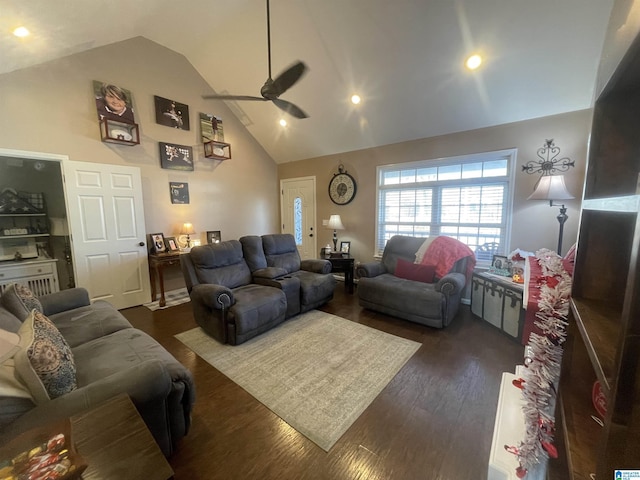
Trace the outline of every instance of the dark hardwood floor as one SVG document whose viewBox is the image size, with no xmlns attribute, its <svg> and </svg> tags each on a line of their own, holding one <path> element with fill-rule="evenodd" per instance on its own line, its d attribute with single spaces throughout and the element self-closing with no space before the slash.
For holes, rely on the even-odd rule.
<svg viewBox="0 0 640 480">
<path fill-rule="evenodd" d="M 174 334 L 196 327 L 189 303 L 154 312 L 140 306 L 122 311 L 132 324 L 153 336 L 193 373 L 198 391 L 191 430 L 170 460 L 176 479 L 345 480 L 360 479 L 375 480 L 479 480 L 486 479 L 501 373 L 514 370 L 515 365 L 522 362 L 523 347 L 487 323 L 475 318 L 464 304 L 453 324 L 443 330 L 433 329 L 363 309 L 358 304 L 356 295 L 346 295 L 340 282 L 333 300 L 322 310 L 383 331 L 419 342 L 423 345 L 376 399 L 328 453 L 289 426 L 251 396 L 175 339 Z"/>
</svg>

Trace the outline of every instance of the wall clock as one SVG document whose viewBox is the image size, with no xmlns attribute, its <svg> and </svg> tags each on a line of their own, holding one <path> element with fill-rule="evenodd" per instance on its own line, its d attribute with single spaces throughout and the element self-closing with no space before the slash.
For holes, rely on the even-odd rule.
<svg viewBox="0 0 640 480">
<path fill-rule="evenodd" d="M 335 204 L 344 205 L 352 201 L 356 193 L 357 187 L 355 179 L 345 170 L 343 165 L 339 165 L 337 174 L 335 174 L 329 184 L 328 192 L 331 199 Z"/>
</svg>

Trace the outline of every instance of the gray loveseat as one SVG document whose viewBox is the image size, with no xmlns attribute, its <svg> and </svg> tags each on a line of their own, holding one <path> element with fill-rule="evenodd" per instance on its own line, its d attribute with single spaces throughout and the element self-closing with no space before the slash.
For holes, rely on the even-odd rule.
<svg viewBox="0 0 640 480">
<path fill-rule="evenodd" d="M 0 400 L 0 443 L 36 426 L 74 415 L 122 393 L 130 397 L 164 454 L 168 456 L 174 452 L 180 440 L 189 431 L 192 407 L 195 400 L 195 389 L 191 373 L 157 342 L 143 331 L 133 328 L 123 315 L 105 301 L 90 303 L 87 291 L 81 288 L 74 288 L 38 298 L 44 315 L 54 324 L 72 351 L 76 374 L 77 388 L 50 400 L 35 399 L 26 395 L 11 396 L 6 393 L 10 388 L 4 388 Z M 4 332 L 5 337 L 19 332 L 25 337 L 23 325 L 28 319 L 20 309 L 15 297 L 7 289 L 0 299 L 0 336 Z M 14 360 L 6 354 L 3 360 L 1 381 L 8 387 Z M 26 303 L 26 312 L 31 311 L 32 304 Z"/>
<path fill-rule="evenodd" d="M 293 239 L 290 235 L 245 236 L 241 239 L 195 247 L 188 253 L 180 256 L 182 269 L 186 285 L 189 292 L 196 322 L 206 333 L 222 343 L 238 345 L 273 328 L 288 318 L 326 303 L 333 297 L 335 280 L 330 273 L 331 265 L 327 260 L 313 260 L 301 261 Z"/>
<path fill-rule="evenodd" d="M 360 306 L 431 327 L 442 328 L 450 324 L 458 310 L 465 285 L 467 268 L 470 258 L 462 258 L 455 263 L 448 273 L 440 278 L 435 276 L 432 284 L 400 277 L 395 275 L 399 259 L 412 263 L 416 260 L 416 254 L 425 241 L 425 238 L 396 235 L 389 239 L 385 247 L 381 261 L 359 264 L 356 270 L 359 280 L 357 290 Z"/>
<path fill-rule="evenodd" d="M 268 234 L 261 236 L 247 236 L 240 238 L 245 258 L 250 269 L 255 283 L 273 286 L 281 289 L 285 292 L 287 299 L 287 318 L 310 310 L 325 304 L 333 298 L 336 281 L 331 273 L 332 267 L 330 262 L 325 259 L 311 259 L 301 260 L 294 238 L 291 234 Z"/>
</svg>

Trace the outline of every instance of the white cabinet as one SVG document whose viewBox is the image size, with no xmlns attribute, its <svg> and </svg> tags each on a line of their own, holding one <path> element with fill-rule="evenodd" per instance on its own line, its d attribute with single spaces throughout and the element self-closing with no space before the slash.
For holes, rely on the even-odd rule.
<svg viewBox="0 0 640 480">
<path fill-rule="evenodd" d="M 0 293 L 4 291 L 9 284 L 18 283 L 26 286 L 37 296 L 53 293 L 59 291 L 59 284 L 56 266 L 57 259 L 36 259 L 32 260 L 0 262 Z"/>
<path fill-rule="evenodd" d="M 516 471 L 519 464 L 517 456 L 506 450 L 505 446 L 517 447 L 525 437 L 526 428 L 523 408 L 525 404 L 521 390 L 514 385 L 514 380 L 522 378 L 524 374 L 522 365 L 518 365 L 514 374 L 503 372 L 494 427 L 492 443 L 488 465 L 487 480 L 519 480 Z M 527 473 L 526 480 L 542 480 L 546 477 L 547 459 L 544 459 Z"/>
</svg>

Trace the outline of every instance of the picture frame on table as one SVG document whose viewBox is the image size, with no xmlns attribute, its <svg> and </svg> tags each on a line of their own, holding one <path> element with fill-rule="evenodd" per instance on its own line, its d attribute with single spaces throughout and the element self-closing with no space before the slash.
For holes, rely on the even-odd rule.
<svg viewBox="0 0 640 480">
<path fill-rule="evenodd" d="M 350 246 L 351 242 L 349 241 L 341 241 L 340 244 L 340 253 L 347 254 L 347 255 L 350 254 Z"/>
<path fill-rule="evenodd" d="M 207 243 L 209 244 L 216 243 L 220 243 L 221 241 L 221 231 L 207 231 L 206 234 Z"/>
<path fill-rule="evenodd" d="M 493 255 L 491 267 L 497 270 L 508 270 L 510 267 L 510 263 L 507 256 L 497 255 Z"/>
<path fill-rule="evenodd" d="M 167 248 L 165 242 L 163 233 L 154 233 L 150 234 L 151 237 L 153 253 L 163 253 L 167 251 Z"/>
<path fill-rule="evenodd" d="M 177 241 L 175 237 L 167 237 L 166 236 L 165 241 L 166 248 L 168 252 L 175 252 L 179 251 L 179 247 Z"/>
</svg>

